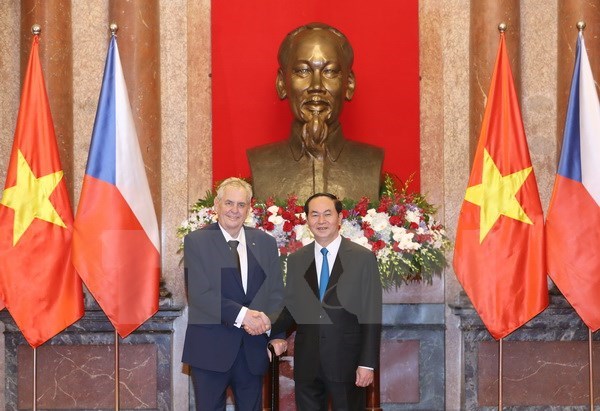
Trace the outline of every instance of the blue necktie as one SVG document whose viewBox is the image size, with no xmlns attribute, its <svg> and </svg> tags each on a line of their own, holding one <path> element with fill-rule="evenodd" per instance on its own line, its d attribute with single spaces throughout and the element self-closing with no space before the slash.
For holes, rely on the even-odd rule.
<svg viewBox="0 0 600 411">
<path fill-rule="evenodd" d="M 320 299 L 322 302 L 328 284 L 329 278 L 329 267 L 327 257 L 328 251 L 326 248 L 322 248 L 321 251 L 323 258 L 320 276 L 320 285 L 319 287 Z"/>
</svg>

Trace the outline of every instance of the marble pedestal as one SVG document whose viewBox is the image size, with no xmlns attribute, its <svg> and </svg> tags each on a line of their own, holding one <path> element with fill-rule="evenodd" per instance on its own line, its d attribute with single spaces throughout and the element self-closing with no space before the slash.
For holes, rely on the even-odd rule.
<svg viewBox="0 0 600 411">
<path fill-rule="evenodd" d="M 85 310 L 85 317 L 37 349 L 37 410 L 115 410 L 115 330 L 102 311 L 96 307 Z M 172 398 L 171 375 L 173 322 L 181 313 L 182 307 L 173 307 L 162 301 L 160 311 L 125 339 L 119 339 L 119 400 L 121 410 L 171 410 Z M 5 309 L 0 314 L 0 319 L 5 325 L 4 337 L 5 343 L 5 410 L 32 409 L 33 383 L 33 352 Z"/>
<path fill-rule="evenodd" d="M 503 340 L 503 405 L 505 410 L 518 411 L 589 410 L 589 360 L 588 329 L 563 296 L 552 292 L 549 307 L 536 317 Z M 453 306 L 454 313 L 460 317 L 462 337 L 464 386 L 461 410 L 496 410 L 498 405 L 498 371 L 499 343 L 492 338 L 464 294 L 457 305 Z M 600 338 L 595 334 L 593 344 L 594 369 L 599 370 Z M 600 409 L 600 380 L 596 377 L 594 383 L 595 409 Z"/>
</svg>

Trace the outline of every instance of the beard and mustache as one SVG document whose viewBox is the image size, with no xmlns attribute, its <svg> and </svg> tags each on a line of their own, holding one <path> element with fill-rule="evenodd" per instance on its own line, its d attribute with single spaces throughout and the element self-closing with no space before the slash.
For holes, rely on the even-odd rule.
<svg viewBox="0 0 600 411">
<path fill-rule="evenodd" d="M 312 156 L 318 159 L 323 159 L 326 154 L 326 140 L 328 135 L 329 129 L 327 122 L 331 115 L 331 108 L 329 107 L 325 110 L 302 110 L 302 119 L 305 121 L 302 127 L 301 139 L 305 150 Z"/>
</svg>

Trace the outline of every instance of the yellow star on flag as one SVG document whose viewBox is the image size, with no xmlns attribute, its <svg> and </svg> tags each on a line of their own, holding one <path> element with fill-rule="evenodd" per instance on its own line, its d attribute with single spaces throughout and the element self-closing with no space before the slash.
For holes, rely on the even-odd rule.
<svg viewBox="0 0 600 411">
<path fill-rule="evenodd" d="M 468 187 L 466 191 L 465 200 L 474 204 L 480 206 L 480 244 L 484 239 L 495 223 L 499 219 L 501 215 L 529 224 L 533 224 L 516 198 L 516 194 L 532 171 L 532 166 L 505 176 L 502 175 L 488 151 L 484 149 L 483 167 L 482 176 L 482 183 L 474 186 Z"/>
<path fill-rule="evenodd" d="M 18 149 L 17 170 L 17 181 L 16 185 L 5 189 L 0 203 L 14 210 L 15 214 L 13 229 L 13 246 L 16 245 L 21 237 L 31 224 L 35 218 L 66 228 L 65 224 L 51 202 L 49 198 L 52 193 L 63 177 L 63 170 L 37 178 L 34 174 L 22 153 Z"/>
</svg>

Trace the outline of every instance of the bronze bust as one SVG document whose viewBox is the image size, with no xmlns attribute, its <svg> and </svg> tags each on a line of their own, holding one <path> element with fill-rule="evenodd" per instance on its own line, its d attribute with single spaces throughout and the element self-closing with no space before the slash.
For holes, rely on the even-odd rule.
<svg viewBox="0 0 600 411">
<path fill-rule="evenodd" d="M 279 66 L 276 82 L 276 90 L 281 99 L 288 99 L 294 118 L 288 140 L 252 148 L 247 151 L 256 198 L 265 199 L 270 196 L 283 199 L 289 194 L 296 194 L 301 202 L 316 192 L 332 192 L 340 198 L 360 199 L 363 195 L 373 199 L 378 198 L 382 164 L 384 153 L 382 148 L 346 139 L 338 119 L 345 100 L 351 101 L 355 88 L 355 76 L 352 70 L 353 50 L 347 38 L 337 29 L 321 23 L 312 23 L 300 27 L 288 34 L 280 46 L 278 54 Z"/>
</svg>

